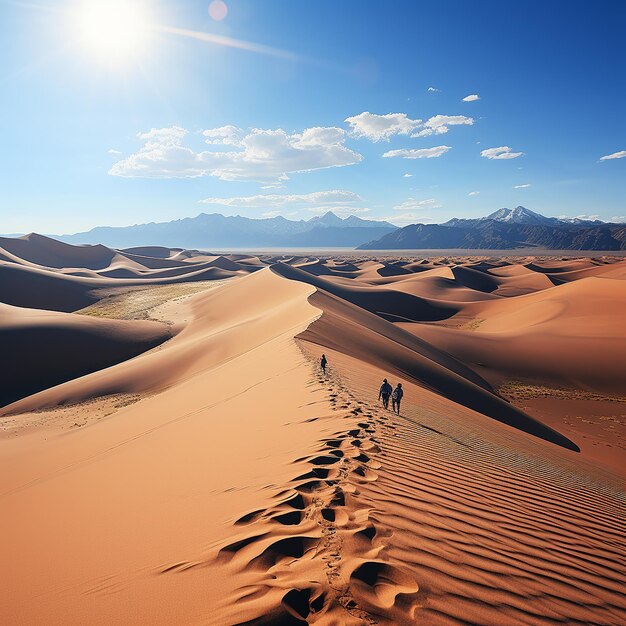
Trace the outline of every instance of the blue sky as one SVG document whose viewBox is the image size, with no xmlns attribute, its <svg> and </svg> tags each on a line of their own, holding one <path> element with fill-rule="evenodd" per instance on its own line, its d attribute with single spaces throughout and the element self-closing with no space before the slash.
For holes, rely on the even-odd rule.
<svg viewBox="0 0 626 626">
<path fill-rule="evenodd" d="M 596 215 L 605 220 L 626 215 L 626 68 L 623 45 L 626 5 L 622 0 L 451 1 L 417 2 L 226 0 L 227 15 L 219 4 L 194 1 L 142 0 L 141 9 L 129 14 L 123 0 L 110 0 L 95 24 L 89 13 L 101 0 L 0 0 L 0 232 L 69 233 L 101 225 L 120 225 L 176 219 L 208 211 L 259 217 L 278 214 L 306 219 L 326 210 L 406 224 L 484 215 L 500 207 L 523 205 L 547 215 Z"/>
</svg>

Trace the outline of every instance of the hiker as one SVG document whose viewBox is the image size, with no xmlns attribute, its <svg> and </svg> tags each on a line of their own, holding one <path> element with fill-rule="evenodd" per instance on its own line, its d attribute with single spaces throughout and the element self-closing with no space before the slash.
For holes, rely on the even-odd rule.
<svg viewBox="0 0 626 626">
<path fill-rule="evenodd" d="M 321 357 L 320 365 L 324 374 L 326 371 L 327 360 L 324 353 Z"/>
<path fill-rule="evenodd" d="M 385 378 L 380 388 L 379 393 L 378 399 L 381 400 L 385 409 L 388 409 L 389 398 L 393 390 L 391 385 L 388 382 L 386 378 Z"/>
<path fill-rule="evenodd" d="M 403 396 L 403 392 L 401 383 L 398 383 L 392 394 L 392 410 L 400 414 L 400 406 L 401 400 Z"/>
</svg>

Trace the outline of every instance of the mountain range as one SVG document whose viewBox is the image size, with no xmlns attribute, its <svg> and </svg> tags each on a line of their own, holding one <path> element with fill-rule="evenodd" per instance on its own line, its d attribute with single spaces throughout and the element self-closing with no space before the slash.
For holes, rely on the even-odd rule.
<svg viewBox="0 0 626 626">
<path fill-rule="evenodd" d="M 358 246 L 362 250 L 421 249 L 510 249 L 535 247 L 550 249 L 573 250 L 626 250 L 626 225 L 574 218 L 547 217 L 519 205 L 514 209 L 503 208 L 485 217 L 472 219 L 454 218 L 442 224 L 413 224 L 387 234 L 380 238 Z"/>
<path fill-rule="evenodd" d="M 395 231 L 397 227 L 387 222 L 362 219 L 353 215 L 342 219 L 330 211 L 307 220 L 290 220 L 280 216 L 262 219 L 255 219 L 239 216 L 224 216 L 220 214 L 201 214 L 195 217 L 166 222 L 141 224 L 125 227 L 97 227 L 89 231 L 68 235 L 54 236 L 60 240 L 72 244 L 87 243 L 94 244 L 98 243 L 117 248 L 148 245 L 159 245 L 173 247 L 213 249 L 263 247 L 355 247 L 367 241 L 373 240 Z"/>
<path fill-rule="evenodd" d="M 331 211 L 307 220 L 291 220 L 280 216 L 258 219 L 202 213 L 195 217 L 165 222 L 140 224 L 126 227 L 97 227 L 85 232 L 62 235 L 50 235 L 57 239 L 72 244 L 102 244 L 116 248 L 155 245 L 174 247 L 222 250 L 241 248 L 324 248 L 341 247 L 365 250 L 398 249 L 509 249 L 534 247 L 550 249 L 597 250 L 626 250 L 626 225 L 578 218 L 547 217 L 522 206 L 512 209 L 502 208 L 485 217 L 468 219 L 454 218 L 442 224 L 414 224 L 399 228 L 388 222 L 360 218 L 353 215 L 342 219 Z"/>
</svg>

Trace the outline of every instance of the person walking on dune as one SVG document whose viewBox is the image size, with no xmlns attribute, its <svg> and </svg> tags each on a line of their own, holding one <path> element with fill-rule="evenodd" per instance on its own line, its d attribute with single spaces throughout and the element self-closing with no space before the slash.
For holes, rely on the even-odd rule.
<svg viewBox="0 0 626 626">
<path fill-rule="evenodd" d="M 326 373 L 327 360 L 325 356 L 325 354 L 322 354 L 320 362 L 321 370 L 322 368 L 323 373 Z"/>
<path fill-rule="evenodd" d="M 385 409 L 388 409 L 389 398 L 393 391 L 392 387 L 388 382 L 386 378 L 385 378 L 380 388 L 379 393 L 378 399 L 381 400 Z"/>
<path fill-rule="evenodd" d="M 400 404 L 403 396 L 403 392 L 401 383 L 398 383 L 396 388 L 394 389 L 391 397 L 392 399 L 392 410 L 399 415 L 400 413 Z"/>
</svg>

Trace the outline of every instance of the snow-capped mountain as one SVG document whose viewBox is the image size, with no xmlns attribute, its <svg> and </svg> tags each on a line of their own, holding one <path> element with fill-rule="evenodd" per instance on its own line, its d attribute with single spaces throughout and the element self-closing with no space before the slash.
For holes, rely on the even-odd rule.
<svg viewBox="0 0 626 626">
<path fill-rule="evenodd" d="M 607 223 L 596 220 L 586 220 L 582 218 L 546 217 L 519 205 L 514 209 L 502 208 L 485 217 L 472 219 L 454 218 L 442 224 L 413 224 L 386 234 L 378 240 L 361 245 L 359 249 L 441 249 L 446 248 L 491 249 L 539 248 L 561 250 L 626 250 L 626 225 L 617 223 Z"/>
<path fill-rule="evenodd" d="M 555 219 L 562 223 L 576 225 L 600 225 L 606 222 L 597 219 L 593 220 L 586 219 L 578 217 L 559 217 Z"/>
<path fill-rule="evenodd" d="M 520 205 L 513 209 L 502 208 L 492 213 L 483 219 L 490 219 L 511 224 L 532 224 L 547 225 L 553 223 L 555 218 L 549 218 Z"/>
</svg>

